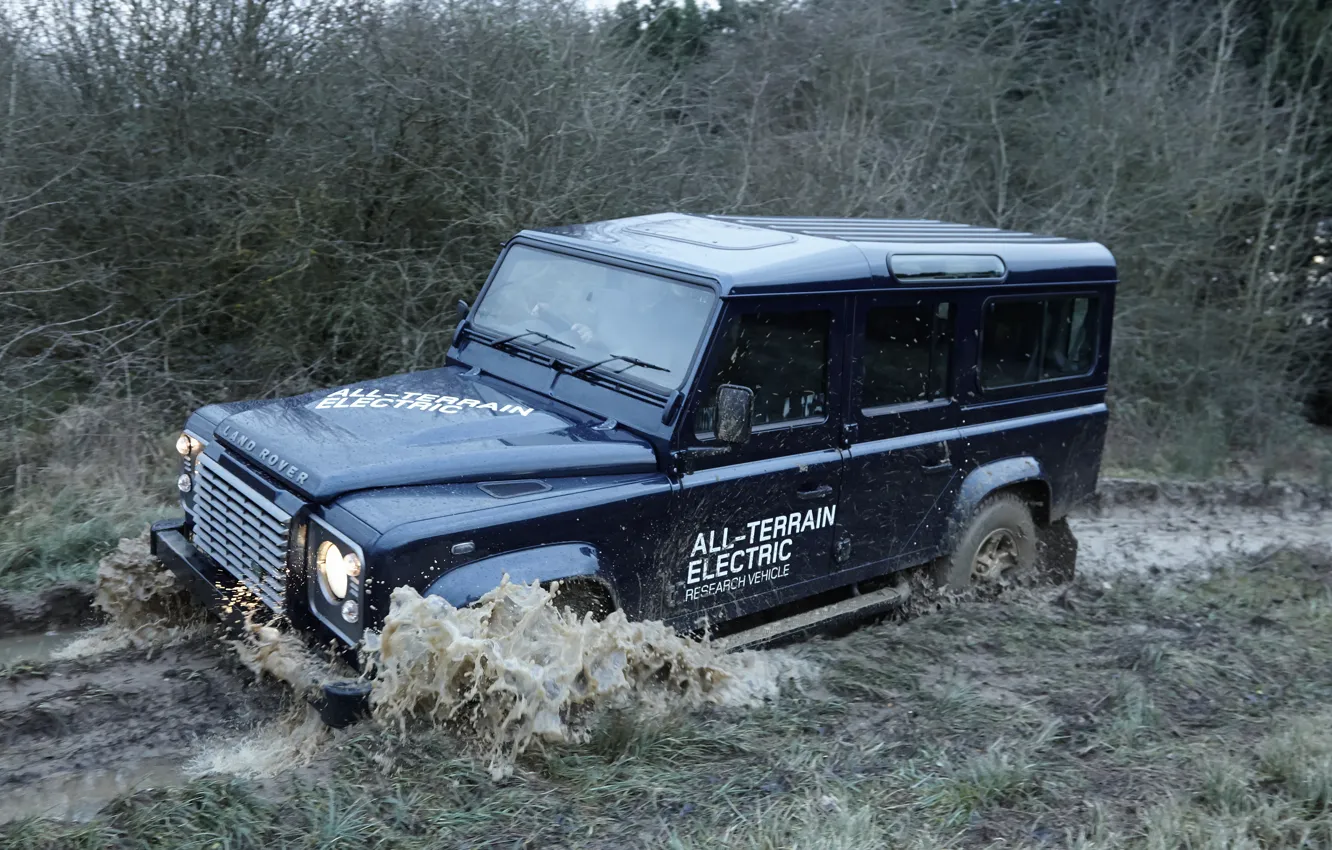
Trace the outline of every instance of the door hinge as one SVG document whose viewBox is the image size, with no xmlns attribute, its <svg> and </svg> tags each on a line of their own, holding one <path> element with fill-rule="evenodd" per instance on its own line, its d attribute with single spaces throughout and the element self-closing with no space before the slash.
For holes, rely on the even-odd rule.
<svg viewBox="0 0 1332 850">
<path fill-rule="evenodd" d="M 858 433 L 858 424 L 853 422 L 851 423 L 842 423 L 841 443 L 843 448 L 849 447 L 857 439 Z"/>
</svg>

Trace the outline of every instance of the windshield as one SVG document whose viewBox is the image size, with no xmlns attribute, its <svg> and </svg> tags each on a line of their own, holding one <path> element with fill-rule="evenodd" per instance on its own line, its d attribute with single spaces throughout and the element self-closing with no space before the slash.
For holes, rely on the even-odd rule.
<svg viewBox="0 0 1332 850">
<path fill-rule="evenodd" d="M 640 383 L 667 390 L 680 388 L 714 305 L 716 295 L 708 288 L 523 246 L 511 247 L 487 292 L 471 314 L 471 321 L 478 327 L 558 357 L 596 366 L 599 371 L 616 373 Z"/>
</svg>

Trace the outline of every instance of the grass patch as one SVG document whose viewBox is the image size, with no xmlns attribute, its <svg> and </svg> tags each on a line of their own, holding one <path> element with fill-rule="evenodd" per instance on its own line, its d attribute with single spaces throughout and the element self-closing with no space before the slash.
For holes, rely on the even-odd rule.
<svg viewBox="0 0 1332 850">
<path fill-rule="evenodd" d="M 825 671 L 819 684 L 757 711 L 603 712 L 584 742 L 527 754 L 513 778 L 496 784 L 464 742 L 440 730 L 420 730 L 404 738 L 365 728 L 343 741 L 314 780 L 305 774 L 270 785 L 208 781 L 121 799 L 83 826 L 34 819 L 0 828 L 0 847 L 265 847 L 270 846 L 799 848 L 1053 846 L 1108 848 L 1327 846 L 1332 842 L 1332 671 L 1325 662 L 1332 650 L 1332 569 L 1310 556 L 1288 553 L 1181 588 L 1125 583 L 1111 591 L 1080 584 L 1070 592 L 1071 610 L 1038 593 L 994 603 L 970 605 L 906 623 L 869 626 L 837 640 L 815 640 L 796 648 Z"/>
<path fill-rule="evenodd" d="M 35 591 L 63 582 L 93 580 L 97 562 L 123 537 L 140 535 L 152 521 L 178 513 L 174 482 L 180 460 L 172 448 L 177 431 L 155 432 L 146 437 L 143 424 L 150 415 L 142 404 L 123 402 L 76 406 L 50 421 L 20 433 L 10 445 L 0 445 L 0 590 Z M 36 458 L 40 461 L 18 462 L 23 458 Z"/>
<path fill-rule="evenodd" d="M 1026 798 L 1036 795 L 1041 788 L 1039 763 L 1032 760 L 1032 746 L 1013 747 L 1000 740 L 981 753 L 970 757 L 941 782 L 926 800 L 937 804 L 949 825 L 965 824 L 972 815 L 993 808 L 1017 805 Z"/>
<path fill-rule="evenodd" d="M 157 503 L 135 492 L 119 493 L 106 488 L 68 485 L 46 494 L 26 500 L 0 522 L 0 590 L 33 591 L 64 582 L 94 580 L 97 560 L 113 549 L 121 537 L 138 536 L 151 522 L 177 512 L 173 506 Z"/>
<path fill-rule="evenodd" d="M 1324 716 L 1317 718 L 1297 718 L 1289 728 L 1282 730 L 1265 740 L 1258 749 L 1260 775 L 1263 780 L 1311 815 L 1325 815 L 1332 806 L 1332 732 L 1327 725 L 1332 717 Z"/>
<path fill-rule="evenodd" d="M 122 537 L 139 535 L 152 522 L 178 512 L 175 507 L 154 501 L 133 491 L 121 494 L 107 489 L 69 485 L 41 497 L 27 500 L 0 521 L 0 590 L 33 591 L 64 582 L 94 580 L 97 560 L 113 549 Z"/>
</svg>

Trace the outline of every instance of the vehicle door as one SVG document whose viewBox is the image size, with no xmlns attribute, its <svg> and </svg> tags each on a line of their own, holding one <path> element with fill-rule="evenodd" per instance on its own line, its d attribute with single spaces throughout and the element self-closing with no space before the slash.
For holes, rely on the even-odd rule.
<svg viewBox="0 0 1332 850">
<path fill-rule="evenodd" d="M 852 367 L 847 418 L 848 461 L 839 518 L 849 541 L 849 554 L 840 566 L 855 573 L 846 580 L 858 580 L 933 558 L 943 543 L 947 519 L 960 481 L 958 407 L 954 395 L 957 302 L 946 292 L 896 292 L 855 295 Z"/>
<path fill-rule="evenodd" d="M 668 584 L 667 615 L 675 624 L 695 625 L 729 619 L 814 592 L 830 575 L 842 471 L 839 377 L 844 355 L 846 298 L 840 295 L 735 299 L 728 303 L 697 386 L 685 409 L 678 457 L 683 465 L 669 546 L 672 578 Z M 718 387 L 727 384 L 748 387 L 754 392 L 752 432 L 745 443 L 727 448 L 713 434 Z"/>
</svg>

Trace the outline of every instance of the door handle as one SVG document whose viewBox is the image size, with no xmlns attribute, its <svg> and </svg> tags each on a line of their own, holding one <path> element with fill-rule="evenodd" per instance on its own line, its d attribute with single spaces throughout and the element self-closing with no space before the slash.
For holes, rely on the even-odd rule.
<svg viewBox="0 0 1332 850">
<path fill-rule="evenodd" d="M 823 498 L 832 494 L 834 488 L 830 485 L 825 484 L 808 489 L 797 490 L 796 497 L 802 500 L 813 500 Z"/>
<path fill-rule="evenodd" d="M 931 464 L 927 464 L 921 467 L 921 472 L 926 473 L 937 473 L 949 471 L 953 468 L 948 444 L 946 442 L 937 444 L 942 450 L 942 458 L 939 462 Z"/>
</svg>

